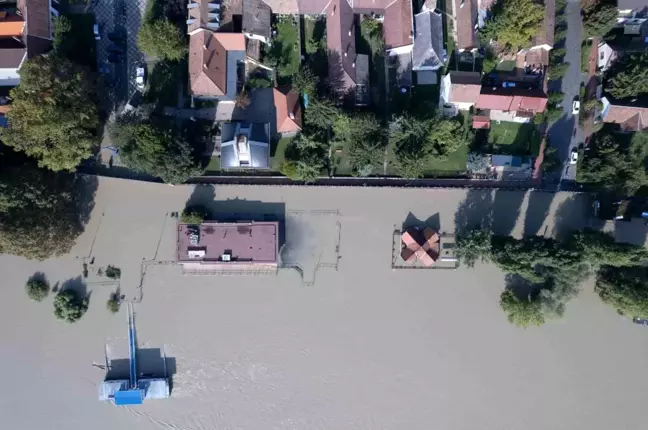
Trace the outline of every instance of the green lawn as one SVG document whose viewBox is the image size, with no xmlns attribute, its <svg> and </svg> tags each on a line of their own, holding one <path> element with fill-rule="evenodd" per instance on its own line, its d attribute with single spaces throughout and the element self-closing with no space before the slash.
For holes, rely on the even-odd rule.
<svg viewBox="0 0 648 430">
<path fill-rule="evenodd" d="M 512 60 L 505 60 L 501 62 L 496 66 L 496 70 L 501 71 L 509 72 L 514 70 L 516 67 L 516 62 Z"/>
<path fill-rule="evenodd" d="M 220 172 L 220 158 L 216 156 L 212 156 L 211 158 L 210 156 L 209 163 L 205 167 L 204 171 L 206 172 L 204 173 L 216 172 Z"/>
<path fill-rule="evenodd" d="M 488 135 L 488 141 L 494 152 L 501 154 L 516 155 L 526 155 L 537 156 L 539 150 L 541 138 L 540 134 L 535 125 L 531 123 L 524 123 L 502 122 L 499 124 L 493 121 Z"/>
<path fill-rule="evenodd" d="M 462 173 L 466 171 L 466 166 L 469 149 L 468 146 L 462 146 L 454 152 L 449 154 L 447 157 L 442 159 L 431 157 L 427 167 L 425 175 L 428 176 L 442 176 L 445 174 L 451 174 Z"/>
<path fill-rule="evenodd" d="M 290 143 L 292 142 L 293 138 L 289 137 L 290 138 L 282 138 L 278 141 L 272 142 L 270 164 L 271 170 L 275 172 L 279 172 L 279 168 L 281 164 L 285 159 L 285 152 Z"/>
<path fill-rule="evenodd" d="M 332 170 L 332 176 L 351 176 L 353 173 L 353 168 L 351 165 L 348 155 L 348 151 L 345 144 L 344 146 L 337 146 L 333 148 L 331 160 Z M 382 174 L 382 171 L 376 171 L 375 169 L 374 174 Z"/>
<path fill-rule="evenodd" d="M 298 19 L 291 16 L 286 17 L 279 17 L 276 26 L 277 35 L 272 42 L 273 43 L 267 55 L 268 57 L 277 62 L 277 70 L 280 80 L 279 84 L 290 84 L 293 76 L 299 71 L 300 63 L 300 43 L 299 36 Z"/>
</svg>

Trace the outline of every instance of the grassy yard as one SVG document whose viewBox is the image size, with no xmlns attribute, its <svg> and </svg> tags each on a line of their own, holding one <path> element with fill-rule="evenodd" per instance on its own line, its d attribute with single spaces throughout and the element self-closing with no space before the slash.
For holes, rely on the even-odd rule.
<svg viewBox="0 0 648 430">
<path fill-rule="evenodd" d="M 531 123 L 522 123 L 502 122 L 499 124 L 492 122 L 488 137 L 488 143 L 496 153 L 514 155 L 528 155 L 537 156 L 539 150 L 541 137 L 535 125 Z"/>
<path fill-rule="evenodd" d="M 205 174 L 214 173 L 219 173 L 220 171 L 220 158 L 216 156 L 209 157 L 209 161 L 204 170 Z"/>
<path fill-rule="evenodd" d="M 281 138 L 280 140 L 272 142 L 270 164 L 271 170 L 275 172 L 279 172 L 279 168 L 281 164 L 285 159 L 285 152 L 288 147 L 294 138 Z"/>
<path fill-rule="evenodd" d="M 428 176 L 442 176 L 445 174 L 454 174 L 466 172 L 466 166 L 469 149 L 468 146 L 462 146 L 454 152 L 449 154 L 447 157 L 442 159 L 431 157 L 427 167 L 425 175 Z"/>
<path fill-rule="evenodd" d="M 270 64 L 276 62 L 276 66 L 280 84 L 290 84 L 292 80 L 292 76 L 298 73 L 300 65 L 300 44 L 298 19 L 291 16 L 286 17 L 279 17 L 276 23 L 276 28 L 277 34 L 273 40 L 272 46 L 267 53 L 266 57 Z"/>
</svg>

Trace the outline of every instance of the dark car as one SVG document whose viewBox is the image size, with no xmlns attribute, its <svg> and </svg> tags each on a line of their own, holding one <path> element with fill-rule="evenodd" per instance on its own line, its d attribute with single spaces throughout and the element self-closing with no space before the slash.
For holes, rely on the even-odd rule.
<svg viewBox="0 0 648 430">
<path fill-rule="evenodd" d="M 124 60 L 124 55 L 121 53 L 115 52 L 111 52 L 108 57 L 108 61 L 111 63 L 122 63 Z"/>
<path fill-rule="evenodd" d="M 648 325 L 648 318 L 639 318 L 635 317 L 634 319 L 633 317 L 633 323 L 643 325 Z"/>
</svg>

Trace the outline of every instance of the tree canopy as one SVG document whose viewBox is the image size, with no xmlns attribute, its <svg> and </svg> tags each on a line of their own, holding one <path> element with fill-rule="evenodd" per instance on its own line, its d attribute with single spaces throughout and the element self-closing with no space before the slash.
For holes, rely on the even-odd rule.
<svg viewBox="0 0 648 430">
<path fill-rule="evenodd" d="M 54 300 L 54 313 L 55 317 L 68 323 L 73 323 L 79 320 L 84 315 L 88 308 L 89 302 L 88 297 L 82 298 L 73 290 L 66 290 L 58 293 Z"/>
<path fill-rule="evenodd" d="M 505 290 L 500 297 L 500 307 L 507 315 L 508 321 L 518 327 L 522 328 L 526 328 L 530 326 L 539 326 L 545 323 L 545 319 L 542 310 L 540 302 L 529 297 L 519 298 L 512 290 Z"/>
<path fill-rule="evenodd" d="M 603 36 L 609 32 L 615 26 L 618 15 L 618 10 L 615 2 L 609 2 L 600 0 L 594 1 L 586 1 L 581 1 L 583 21 L 583 33 L 585 38 L 592 37 Z"/>
<path fill-rule="evenodd" d="M 620 58 L 608 72 L 606 90 L 613 96 L 618 99 L 643 97 L 648 94 L 648 53 L 639 53 L 635 54 L 629 54 Z"/>
<path fill-rule="evenodd" d="M 373 114 L 365 113 L 351 115 L 341 113 L 336 117 L 333 128 L 336 141 L 341 143 L 348 149 L 350 161 L 354 171 L 362 176 L 366 176 L 372 172 L 377 167 L 383 163 L 385 147 L 385 138 L 381 123 L 376 118 Z"/>
<path fill-rule="evenodd" d="M 648 133 L 642 132 L 634 133 L 631 137 L 615 134 L 601 132 L 595 135 L 594 143 L 583 159 L 582 164 L 577 173 L 577 178 L 579 182 L 593 185 L 604 190 L 612 191 L 620 195 L 628 196 L 633 194 L 643 186 L 648 185 L 648 175 L 646 171 L 646 163 L 648 159 Z"/>
<path fill-rule="evenodd" d="M 485 262 L 490 261 L 492 247 L 491 243 L 492 237 L 492 232 L 488 229 L 477 228 L 459 232 L 456 236 L 456 257 L 468 267 L 473 267 L 477 261 Z"/>
<path fill-rule="evenodd" d="M 138 34 L 138 47 L 145 53 L 150 56 L 174 61 L 181 60 L 185 55 L 187 51 L 187 42 L 177 26 L 166 18 L 149 20 L 142 25 Z"/>
<path fill-rule="evenodd" d="M 7 115 L 10 127 L 1 131 L 0 137 L 5 144 L 38 160 L 39 166 L 56 171 L 75 169 L 81 161 L 91 156 L 93 146 L 97 143 L 96 132 L 99 121 L 93 79 L 87 70 L 65 59 L 55 55 L 48 55 L 26 60 L 20 69 L 21 81 L 20 85 L 11 90 L 12 108 Z"/>
<path fill-rule="evenodd" d="M 187 130 L 173 130 L 165 124 L 148 119 L 141 119 L 128 116 L 120 119 L 113 131 L 113 138 L 120 150 L 120 157 L 126 166 L 136 171 L 148 174 L 160 178 L 167 183 L 183 183 L 189 178 L 200 174 L 200 164 L 189 141 L 190 135 Z"/>
<path fill-rule="evenodd" d="M 38 277 L 31 277 L 27 282 L 25 287 L 27 292 L 28 297 L 33 300 L 39 302 L 43 300 L 48 296 L 50 289 L 49 285 L 46 280 Z"/>
<path fill-rule="evenodd" d="M 293 141 L 286 151 L 286 159 L 281 165 L 280 170 L 284 175 L 294 180 L 303 181 L 307 183 L 313 182 L 320 176 L 327 166 L 327 145 L 321 132 L 314 132 L 310 133 L 300 133 Z"/>
<path fill-rule="evenodd" d="M 499 46 L 504 49 L 511 52 L 516 52 L 520 49 L 529 46 L 532 38 L 537 35 L 544 18 L 544 7 L 540 4 L 531 0 L 501 0 L 494 5 L 492 10 L 493 18 L 486 23 L 481 32 L 482 36 L 487 40 L 496 40 Z"/>
<path fill-rule="evenodd" d="M 599 295 L 603 302 L 611 306 L 620 313 L 626 316 L 644 318 L 648 317 L 648 275 L 645 268 L 630 268 L 618 269 L 609 267 L 599 271 L 595 288 L 595 292 Z"/>
<path fill-rule="evenodd" d="M 26 165 L 17 168 L 3 168 L 0 174 L 0 252 L 22 256 L 31 259 L 42 260 L 68 253 L 74 244 L 76 239 L 82 232 L 92 207 L 93 191 L 90 186 L 91 179 L 78 178 L 69 173 L 56 173 Z"/>
</svg>

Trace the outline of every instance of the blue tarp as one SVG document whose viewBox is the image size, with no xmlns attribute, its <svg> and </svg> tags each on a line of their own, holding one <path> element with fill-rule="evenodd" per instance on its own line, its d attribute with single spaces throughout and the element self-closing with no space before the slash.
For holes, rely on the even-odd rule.
<svg viewBox="0 0 648 430">
<path fill-rule="evenodd" d="M 120 391 L 116 392 L 114 396 L 114 402 L 116 406 L 125 405 L 138 405 L 143 403 L 144 393 L 141 389 L 136 389 L 132 390 Z"/>
</svg>

